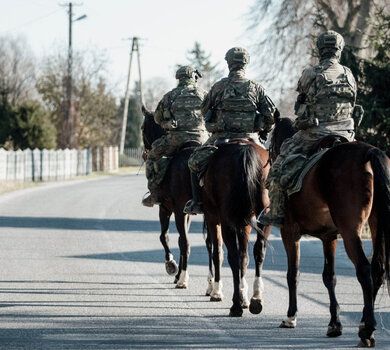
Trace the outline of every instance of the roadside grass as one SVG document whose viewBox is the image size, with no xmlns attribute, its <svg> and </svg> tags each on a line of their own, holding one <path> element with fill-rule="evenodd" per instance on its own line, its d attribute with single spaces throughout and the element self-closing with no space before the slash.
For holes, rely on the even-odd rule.
<svg viewBox="0 0 390 350">
<path fill-rule="evenodd" d="M 38 182 L 28 182 L 10 181 L 4 181 L 0 183 L 0 194 L 6 193 L 27 188 L 39 186 L 41 184 Z"/>
<path fill-rule="evenodd" d="M 121 167 L 118 171 L 114 172 L 95 172 L 85 176 L 78 176 L 73 178 L 65 181 L 72 181 L 98 178 L 104 176 L 109 176 L 126 175 L 131 174 L 144 173 L 145 169 L 144 165 L 140 166 L 135 166 Z M 19 181 L 2 181 L 0 184 L 0 195 L 5 193 L 24 189 L 39 186 L 48 182 L 41 182 L 25 181 L 27 182 Z"/>
</svg>

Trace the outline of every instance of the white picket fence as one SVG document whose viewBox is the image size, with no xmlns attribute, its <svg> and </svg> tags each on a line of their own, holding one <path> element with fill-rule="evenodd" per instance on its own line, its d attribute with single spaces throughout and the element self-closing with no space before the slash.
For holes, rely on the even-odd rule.
<svg viewBox="0 0 390 350">
<path fill-rule="evenodd" d="M 144 150 L 144 148 L 139 147 L 141 148 L 125 148 L 124 151 L 123 155 L 119 159 L 119 166 L 138 165 L 142 165 L 143 163 L 142 154 Z"/>
<path fill-rule="evenodd" d="M 87 175 L 94 171 L 114 171 L 118 169 L 118 147 L 100 147 L 93 150 L 89 148 L 82 150 L 69 149 L 59 150 L 36 149 L 32 150 L 30 149 L 13 151 L 0 148 L 0 180 L 15 181 L 40 181 L 63 180 L 72 178 L 76 176 Z M 94 159 L 93 154 L 102 155 L 99 160 Z M 100 165 L 96 166 L 97 162 Z"/>
</svg>

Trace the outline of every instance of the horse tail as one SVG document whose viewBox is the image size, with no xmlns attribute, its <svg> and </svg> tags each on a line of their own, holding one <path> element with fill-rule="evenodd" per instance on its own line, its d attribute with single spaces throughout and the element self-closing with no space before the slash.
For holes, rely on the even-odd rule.
<svg viewBox="0 0 390 350">
<path fill-rule="evenodd" d="M 237 149 L 238 155 L 234 158 L 237 159 L 237 163 L 233 173 L 234 179 L 233 183 L 234 187 L 230 193 L 228 211 L 229 219 L 239 226 L 253 225 L 251 218 L 259 209 L 259 202 L 261 199 L 261 192 L 265 186 L 263 182 L 263 165 L 255 146 L 248 144 L 250 145 L 240 145 Z"/>
<path fill-rule="evenodd" d="M 374 176 L 374 203 L 377 213 L 377 231 L 376 242 L 374 250 L 374 256 L 376 255 L 380 258 L 379 262 L 382 267 L 382 272 L 384 265 L 385 274 L 387 281 L 388 292 L 390 296 L 390 169 L 387 155 L 377 148 L 371 148 L 368 152 L 366 161 L 370 161 Z M 377 276 L 373 276 L 373 278 L 384 278 Z"/>
</svg>

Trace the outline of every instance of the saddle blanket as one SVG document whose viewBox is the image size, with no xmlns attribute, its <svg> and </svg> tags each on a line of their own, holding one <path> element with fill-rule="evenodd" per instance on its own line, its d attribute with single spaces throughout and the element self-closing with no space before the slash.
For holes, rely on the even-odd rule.
<svg viewBox="0 0 390 350">
<path fill-rule="evenodd" d="M 295 193 L 299 192 L 302 188 L 303 182 L 305 177 L 309 171 L 322 157 L 328 149 L 325 149 L 311 156 L 304 164 L 301 171 L 296 174 L 293 178 L 293 180 L 289 187 L 287 189 L 287 195 L 290 196 Z"/>
</svg>

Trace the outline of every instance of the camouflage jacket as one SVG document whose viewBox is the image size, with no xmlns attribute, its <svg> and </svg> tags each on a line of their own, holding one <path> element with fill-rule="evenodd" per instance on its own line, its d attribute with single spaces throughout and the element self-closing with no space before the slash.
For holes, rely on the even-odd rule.
<svg viewBox="0 0 390 350">
<path fill-rule="evenodd" d="M 352 115 L 355 104 L 357 87 L 355 80 L 349 68 L 345 67 L 339 63 L 337 58 L 333 57 L 322 60 L 319 65 L 305 69 L 301 77 L 298 82 L 297 90 L 299 94 L 295 107 L 295 113 L 298 117 L 295 123 L 296 129 L 304 129 L 322 124 L 322 127 L 339 128 L 346 130 L 354 130 L 354 124 Z"/>
<path fill-rule="evenodd" d="M 159 103 L 154 114 L 154 118 L 156 123 L 169 132 L 205 132 L 205 125 L 203 117 L 201 113 L 200 108 L 206 94 L 206 91 L 196 85 L 196 83 L 191 79 L 187 79 L 181 82 L 180 82 L 178 86 L 163 96 L 162 100 Z"/>
<path fill-rule="evenodd" d="M 274 103 L 266 94 L 263 87 L 255 81 L 251 80 L 245 78 L 243 70 L 239 70 L 230 72 L 229 76 L 217 82 L 213 86 L 203 102 L 201 108 L 203 115 L 205 115 L 207 130 L 211 132 L 243 132 L 252 133 L 262 131 L 260 130 L 270 131 L 274 122 L 273 116 L 275 109 Z"/>
</svg>

